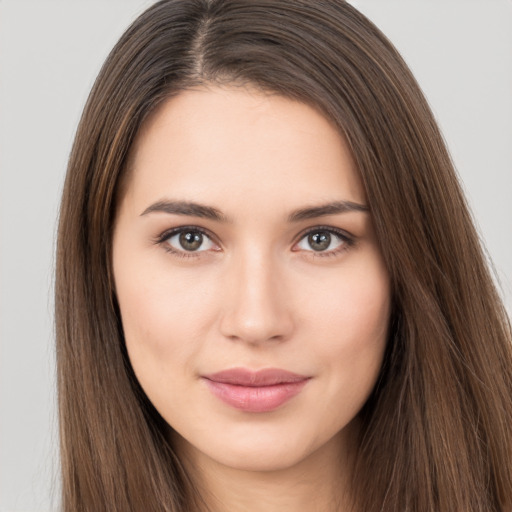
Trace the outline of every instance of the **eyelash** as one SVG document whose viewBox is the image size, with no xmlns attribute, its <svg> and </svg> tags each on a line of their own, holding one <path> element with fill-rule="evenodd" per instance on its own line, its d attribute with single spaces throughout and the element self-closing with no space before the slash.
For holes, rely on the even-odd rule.
<svg viewBox="0 0 512 512">
<path fill-rule="evenodd" d="M 199 233 L 216 243 L 214 237 L 207 231 L 197 226 L 181 226 L 181 227 L 168 230 L 159 235 L 155 241 L 156 245 L 161 245 L 165 251 L 170 253 L 179 258 L 197 258 L 200 253 L 205 251 L 184 251 L 177 250 L 167 243 L 169 239 L 182 233 L 191 232 Z"/>
<path fill-rule="evenodd" d="M 309 228 L 298 236 L 294 246 L 295 246 L 307 237 L 313 234 L 324 233 L 328 233 L 335 236 L 337 238 L 342 242 L 341 246 L 335 249 L 324 251 L 313 251 L 315 250 L 304 251 L 308 253 L 308 257 L 319 258 L 324 258 L 335 257 L 348 250 L 355 245 L 356 238 L 343 230 L 329 226 L 324 226 L 320 225 Z"/>
<path fill-rule="evenodd" d="M 325 251 L 316 251 L 312 250 L 304 252 L 309 253 L 307 257 L 319 258 L 334 257 L 348 250 L 355 245 L 355 238 L 346 232 L 337 228 L 330 226 L 316 226 L 306 230 L 299 235 L 293 245 L 293 248 L 304 239 L 312 234 L 323 233 L 328 233 L 339 239 L 342 243 L 340 247 L 333 250 Z M 170 253 L 179 258 L 197 258 L 201 253 L 207 251 L 195 251 L 177 250 L 167 243 L 169 239 L 186 231 L 199 233 L 215 243 L 215 237 L 207 231 L 197 226 L 182 226 L 164 232 L 155 239 L 154 243 L 162 246 L 165 251 Z M 293 251 L 298 253 L 298 250 Z"/>
</svg>

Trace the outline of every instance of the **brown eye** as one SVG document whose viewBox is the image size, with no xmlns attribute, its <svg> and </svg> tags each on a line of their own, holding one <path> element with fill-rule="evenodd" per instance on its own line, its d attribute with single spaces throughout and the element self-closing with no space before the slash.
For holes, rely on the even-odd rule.
<svg viewBox="0 0 512 512">
<path fill-rule="evenodd" d="M 179 238 L 179 242 L 182 248 L 187 251 L 197 251 L 201 246 L 203 242 L 203 234 L 199 232 L 191 231 L 187 231 L 189 232 L 184 232 L 180 233 Z"/>
<path fill-rule="evenodd" d="M 294 250 L 298 250 L 313 253 L 319 253 L 319 255 L 333 255 L 344 249 L 348 248 L 354 241 L 347 235 L 337 229 L 333 228 L 329 229 L 325 228 L 316 228 L 303 235 L 299 242 L 294 246 Z"/>
<path fill-rule="evenodd" d="M 175 229 L 170 235 L 163 238 L 161 242 L 169 246 L 172 251 L 184 253 L 191 252 L 202 252 L 212 250 L 218 250 L 218 247 L 207 234 L 198 229 L 189 228 Z"/>
<path fill-rule="evenodd" d="M 311 248 L 315 251 L 324 251 L 328 249 L 331 243 L 331 233 L 324 231 L 323 232 L 319 232 L 308 234 L 308 243 Z"/>
</svg>

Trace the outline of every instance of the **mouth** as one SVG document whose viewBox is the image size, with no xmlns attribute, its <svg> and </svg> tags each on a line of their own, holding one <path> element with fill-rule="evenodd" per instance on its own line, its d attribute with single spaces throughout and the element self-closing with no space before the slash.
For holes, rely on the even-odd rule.
<svg viewBox="0 0 512 512">
<path fill-rule="evenodd" d="M 311 377 L 300 375 L 280 369 L 266 369 L 254 371 L 243 368 L 235 368 L 208 375 L 202 377 L 209 389 L 214 395 L 225 403 L 237 409 L 247 412 L 270 412 L 280 407 L 300 393 Z"/>
</svg>

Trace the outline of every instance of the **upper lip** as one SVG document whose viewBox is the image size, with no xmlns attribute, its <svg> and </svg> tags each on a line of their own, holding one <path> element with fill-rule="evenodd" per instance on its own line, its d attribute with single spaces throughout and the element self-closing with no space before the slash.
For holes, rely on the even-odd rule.
<svg viewBox="0 0 512 512">
<path fill-rule="evenodd" d="M 202 377 L 215 382 L 250 387 L 257 387 L 300 382 L 308 379 L 309 377 L 281 369 L 271 368 L 258 370 L 256 371 L 244 368 L 232 368 L 215 373 L 206 375 Z"/>
</svg>

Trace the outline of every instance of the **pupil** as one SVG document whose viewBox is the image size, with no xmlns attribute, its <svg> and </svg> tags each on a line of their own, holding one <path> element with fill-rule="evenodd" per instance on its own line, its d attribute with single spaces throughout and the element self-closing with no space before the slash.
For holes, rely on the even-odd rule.
<svg viewBox="0 0 512 512">
<path fill-rule="evenodd" d="M 182 232 L 179 237 L 180 244 L 185 250 L 190 251 L 194 251 L 198 249 L 202 245 L 203 237 L 202 233 L 196 232 Z"/>
<path fill-rule="evenodd" d="M 329 247 L 331 241 L 331 237 L 330 233 L 326 232 L 318 232 L 308 236 L 308 240 L 309 244 L 314 251 L 323 251 Z"/>
</svg>

